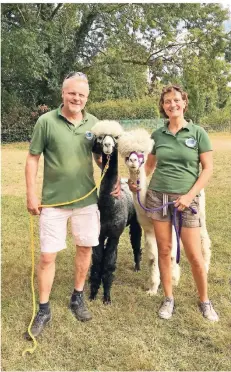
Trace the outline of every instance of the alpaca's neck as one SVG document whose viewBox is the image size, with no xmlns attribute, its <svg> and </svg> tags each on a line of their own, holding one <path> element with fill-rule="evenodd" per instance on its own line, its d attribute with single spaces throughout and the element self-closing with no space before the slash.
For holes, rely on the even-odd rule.
<svg viewBox="0 0 231 372">
<path fill-rule="evenodd" d="M 110 193 L 113 189 L 118 177 L 118 151 L 114 150 L 110 157 L 109 166 L 103 179 L 101 183 L 100 192 L 101 193 L 102 189 L 105 194 L 110 194 Z M 106 155 L 102 152 L 102 160 L 103 170 L 108 160 Z"/>
<path fill-rule="evenodd" d="M 140 199 L 142 203 L 142 205 L 145 201 L 147 189 L 147 179 L 144 166 L 143 164 L 139 169 L 139 175 L 138 175 L 130 170 L 129 169 L 130 174 L 130 178 L 136 185 L 137 181 L 137 178 L 139 178 L 140 183 L 139 185 L 141 190 L 140 191 Z"/>
</svg>

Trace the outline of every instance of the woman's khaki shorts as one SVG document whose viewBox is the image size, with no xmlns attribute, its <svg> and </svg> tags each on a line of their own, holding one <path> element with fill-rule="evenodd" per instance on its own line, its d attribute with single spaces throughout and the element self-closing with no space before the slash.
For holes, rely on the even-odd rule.
<svg viewBox="0 0 231 372">
<path fill-rule="evenodd" d="M 197 195 L 189 206 L 193 207 L 197 212 L 197 214 L 193 214 L 190 209 L 186 208 L 182 213 L 182 226 L 190 228 L 199 227 L 201 226 L 200 222 L 199 209 L 199 198 Z M 146 207 L 151 209 L 152 208 L 158 208 L 164 204 L 163 199 L 163 193 L 148 189 L 146 197 Z M 163 209 L 153 212 L 146 212 L 148 217 L 150 217 L 155 220 L 164 222 L 171 221 L 173 213 L 174 205 L 169 205 L 167 211 L 167 215 L 163 216 Z M 182 194 L 167 193 L 168 198 L 168 202 L 175 201 Z"/>
<path fill-rule="evenodd" d="M 54 253 L 66 248 L 67 223 L 69 218 L 71 221 L 71 228 L 74 244 L 79 246 L 90 247 L 95 246 L 99 244 L 98 239 L 100 231 L 100 215 L 97 204 L 94 204 L 86 207 L 71 209 L 48 207 L 50 208 L 43 208 L 40 215 L 40 238 L 41 252 L 46 253 Z"/>
</svg>

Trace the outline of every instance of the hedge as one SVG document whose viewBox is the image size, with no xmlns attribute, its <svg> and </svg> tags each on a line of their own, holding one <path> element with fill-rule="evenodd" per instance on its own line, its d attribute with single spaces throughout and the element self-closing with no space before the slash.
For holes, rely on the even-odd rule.
<svg viewBox="0 0 231 372">
<path fill-rule="evenodd" d="M 36 109 L 27 107 L 19 102 L 11 102 L 11 105 L 7 106 L 7 111 L 2 109 L 2 142 L 4 143 L 25 141 L 29 141 L 36 121 L 39 116 L 45 112 L 50 110 L 53 108 L 48 108 L 45 104 L 37 107 Z M 92 103 L 87 106 L 87 110 L 101 120 L 104 119 L 112 120 L 133 119 L 148 119 L 159 118 L 159 114 L 157 106 L 153 103 L 153 99 L 146 97 L 148 98 L 139 99 L 135 101 L 128 100 L 106 101 L 98 103 Z"/>
<path fill-rule="evenodd" d="M 146 119 L 159 118 L 159 111 L 152 98 L 146 97 L 147 98 L 138 99 L 134 101 L 128 100 L 124 100 L 108 101 L 92 103 L 87 106 L 87 110 L 101 120 L 104 119 L 112 120 L 135 119 Z"/>
</svg>

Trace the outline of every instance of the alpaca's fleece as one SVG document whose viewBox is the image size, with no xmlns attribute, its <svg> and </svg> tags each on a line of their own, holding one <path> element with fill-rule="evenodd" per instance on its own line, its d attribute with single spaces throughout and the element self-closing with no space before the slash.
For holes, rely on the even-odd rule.
<svg viewBox="0 0 231 372">
<path fill-rule="evenodd" d="M 123 132 L 122 136 L 119 139 L 118 144 L 118 148 L 120 155 L 124 158 L 130 155 L 131 152 L 135 151 L 139 152 L 143 152 L 148 155 L 151 151 L 153 147 L 154 141 L 150 138 L 150 134 L 144 129 L 140 128 L 141 129 L 137 129 L 127 132 Z"/>
<path fill-rule="evenodd" d="M 96 137 L 101 136 L 109 135 L 114 137 L 121 136 L 122 132 L 123 134 L 123 129 L 121 125 L 118 122 L 109 120 L 103 120 L 105 121 L 100 121 L 95 124 L 91 129 L 91 131 Z"/>
</svg>

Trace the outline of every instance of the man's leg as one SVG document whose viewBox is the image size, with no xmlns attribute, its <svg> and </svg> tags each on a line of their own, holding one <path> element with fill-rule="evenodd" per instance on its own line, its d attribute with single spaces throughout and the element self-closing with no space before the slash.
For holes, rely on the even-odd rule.
<svg viewBox="0 0 231 372">
<path fill-rule="evenodd" d="M 41 253 L 39 262 L 37 270 L 38 281 L 39 291 L 39 309 L 34 319 L 33 323 L 31 327 L 31 332 L 34 337 L 37 337 L 43 330 L 46 325 L 51 319 L 51 314 L 49 302 L 49 298 L 55 274 L 55 265 L 56 253 Z M 30 340 L 30 335 L 26 331 L 25 337 Z"/>
<path fill-rule="evenodd" d="M 58 253 L 41 253 L 37 271 L 39 290 L 39 296 L 40 304 L 43 304 L 48 302 L 55 275 L 55 262 L 57 254 Z"/>
<path fill-rule="evenodd" d="M 87 275 L 90 265 L 91 259 L 92 249 L 93 248 L 89 247 L 76 246 L 75 267 L 75 289 L 78 291 L 83 291 L 83 290 Z"/>
<path fill-rule="evenodd" d="M 40 218 L 40 236 L 41 252 L 40 259 L 37 270 L 39 293 L 39 309 L 34 319 L 31 329 L 31 333 L 36 337 L 42 332 L 45 326 L 51 319 L 51 313 L 50 309 L 49 298 L 53 283 L 55 274 L 55 263 L 57 252 L 65 248 L 66 246 L 66 237 L 67 221 L 70 214 L 70 211 L 63 210 L 58 208 L 44 208 L 41 213 Z M 28 332 L 25 335 L 26 339 L 30 339 Z"/>
<path fill-rule="evenodd" d="M 91 260 L 92 248 L 90 247 L 76 246 L 75 267 L 75 286 L 74 291 L 71 298 L 71 302 L 70 306 L 73 313 L 78 320 L 83 321 L 89 321 L 92 317 L 86 306 L 84 302 L 83 293 L 84 286 L 89 268 Z"/>
<path fill-rule="evenodd" d="M 92 318 L 84 302 L 83 293 L 84 286 L 89 268 L 91 260 L 92 246 L 97 246 L 99 243 L 98 239 L 100 231 L 100 221 L 98 208 L 96 204 L 74 210 L 71 218 L 72 232 L 74 240 L 76 246 L 75 269 L 75 285 L 73 293 L 71 299 L 70 303 L 70 307 L 73 313 L 78 320 L 82 321 L 86 321 Z"/>
</svg>

